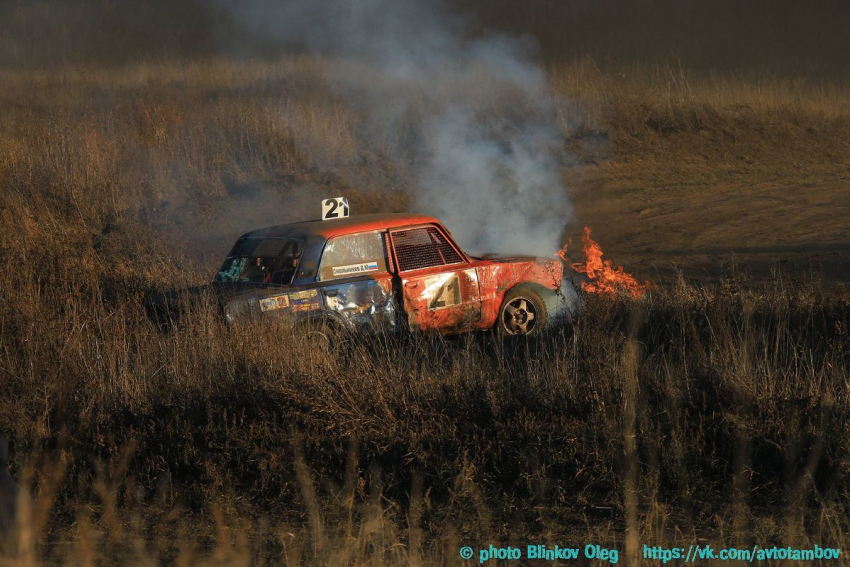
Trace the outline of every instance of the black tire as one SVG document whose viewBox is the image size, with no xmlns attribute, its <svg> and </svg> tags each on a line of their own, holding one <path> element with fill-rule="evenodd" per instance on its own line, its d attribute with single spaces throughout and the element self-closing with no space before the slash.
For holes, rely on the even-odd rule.
<svg viewBox="0 0 850 567">
<path fill-rule="evenodd" d="M 529 284 L 519 284 L 507 292 L 500 307 L 496 328 L 500 336 L 540 336 L 548 326 L 549 320 L 549 309 L 540 289 L 536 286 Z"/>
<path fill-rule="evenodd" d="M 327 355 L 335 355 L 344 352 L 348 339 L 348 334 L 345 328 L 340 324 L 325 318 L 318 318 L 305 321 L 297 325 L 295 329 L 297 338 L 302 341 L 310 348 Z"/>
</svg>

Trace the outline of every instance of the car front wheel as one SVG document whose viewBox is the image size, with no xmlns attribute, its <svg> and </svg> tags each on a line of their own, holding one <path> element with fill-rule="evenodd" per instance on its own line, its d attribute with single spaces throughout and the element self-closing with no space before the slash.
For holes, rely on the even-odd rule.
<svg viewBox="0 0 850 567">
<path fill-rule="evenodd" d="M 548 322 L 548 310 L 545 301 L 541 295 L 533 286 L 521 284 L 513 288 L 506 294 L 499 312 L 499 319 L 497 323 L 497 329 L 500 335 L 506 336 L 511 335 L 538 336 L 543 332 Z"/>
<path fill-rule="evenodd" d="M 348 337 L 346 330 L 341 325 L 323 318 L 318 318 L 305 321 L 295 327 L 296 337 L 301 340 L 312 350 L 324 356 L 337 356 L 344 351 L 347 343 Z"/>
</svg>

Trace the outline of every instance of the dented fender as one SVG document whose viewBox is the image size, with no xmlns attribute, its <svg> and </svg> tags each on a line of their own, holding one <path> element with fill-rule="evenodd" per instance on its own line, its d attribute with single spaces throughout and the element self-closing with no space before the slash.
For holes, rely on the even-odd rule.
<svg viewBox="0 0 850 567">
<path fill-rule="evenodd" d="M 505 294 L 514 286 L 525 283 L 535 284 L 559 294 L 563 275 L 563 267 L 561 263 L 551 259 L 529 256 L 503 257 L 485 257 L 473 258 L 473 263 L 478 273 L 481 303 L 481 328 L 490 328 L 495 324 Z"/>
<path fill-rule="evenodd" d="M 234 298 L 227 302 L 224 314 L 232 321 L 248 316 L 281 317 L 290 319 L 294 324 L 301 320 L 321 318 L 327 318 L 351 330 L 368 330 L 379 331 L 392 329 L 396 326 L 397 308 L 393 293 L 392 282 L 389 277 L 379 278 L 364 277 L 358 279 L 314 285 L 304 288 L 267 288 Z"/>
</svg>

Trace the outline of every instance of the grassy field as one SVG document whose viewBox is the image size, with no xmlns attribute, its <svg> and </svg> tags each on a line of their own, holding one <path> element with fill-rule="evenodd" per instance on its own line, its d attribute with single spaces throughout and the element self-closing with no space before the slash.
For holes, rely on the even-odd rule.
<svg viewBox="0 0 850 567">
<path fill-rule="evenodd" d="M 412 163 L 388 158 L 430 141 L 415 135 L 399 140 L 373 137 L 363 116 L 329 87 L 321 58 L 293 55 L 274 61 L 142 62 L 116 68 L 80 65 L 56 70 L 0 70 L 0 254 L 6 268 L 0 274 L 0 426 L 12 436 L 12 471 L 36 496 L 35 508 L 0 563 L 10 565 L 180 562 L 186 564 L 454 565 L 460 545 L 559 543 L 615 545 L 632 559 L 642 544 L 848 545 L 850 297 L 833 283 L 846 279 L 850 93 L 840 82 L 691 72 L 677 64 L 604 66 L 585 58 L 547 68 L 564 138 L 563 176 L 575 202 L 576 221 L 565 223 L 563 237 L 575 236 L 585 223 L 613 258 L 657 284 L 645 299 L 591 297 L 585 316 L 538 343 L 502 344 L 489 335 L 436 340 L 406 336 L 359 342 L 346 358 L 321 357 L 280 329 L 259 324 L 228 331 L 204 305 L 172 333 L 162 333 L 145 319 L 140 301 L 147 292 L 207 281 L 237 235 L 252 228 L 311 217 L 320 196 L 345 194 L 357 212 L 410 210 L 414 185 Z M 757 262 L 724 268 L 730 251 L 759 247 Z M 702 282 L 679 276 L 670 261 L 692 261 Z M 787 254 L 791 242 L 803 268 L 768 261 Z"/>
</svg>

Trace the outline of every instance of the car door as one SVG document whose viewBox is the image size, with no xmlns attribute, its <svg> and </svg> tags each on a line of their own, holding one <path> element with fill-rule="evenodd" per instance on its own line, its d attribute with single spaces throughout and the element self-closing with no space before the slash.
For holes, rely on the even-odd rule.
<svg viewBox="0 0 850 567">
<path fill-rule="evenodd" d="M 388 253 L 385 234 L 379 231 L 366 231 L 331 238 L 325 246 L 319 267 L 316 290 L 322 296 L 325 310 L 353 328 L 361 327 L 376 331 L 394 328 L 396 321 L 396 302 L 393 293 L 393 277 L 389 270 Z"/>
<path fill-rule="evenodd" d="M 410 328 L 423 331 L 452 332 L 473 329 L 481 318 L 481 306 L 477 273 L 443 231 L 434 224 L 390 230 L 392 247 L 400 281 L 404 307 Z"/>
</svg>

